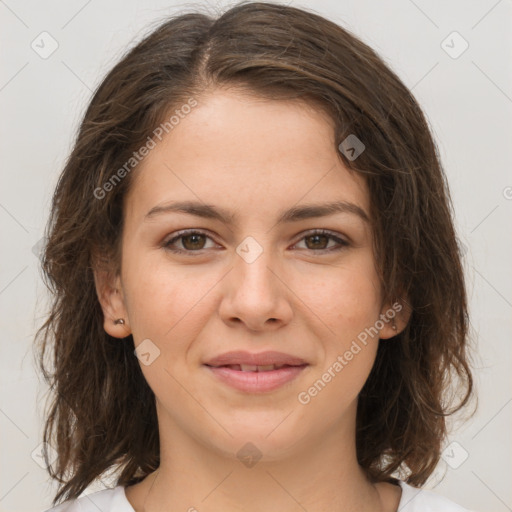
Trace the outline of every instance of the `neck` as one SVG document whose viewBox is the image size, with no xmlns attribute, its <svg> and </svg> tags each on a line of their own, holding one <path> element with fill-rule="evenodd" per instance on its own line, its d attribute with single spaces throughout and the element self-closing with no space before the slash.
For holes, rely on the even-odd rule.
<svg viewBox="0 0 512 512">
<path fill-rule="evenodd" d="M 161 451 L 160 468 L 145 479 L 142 512 L 161 512 L 165 510 L 251 512 L 296 512 L 304 509 L 310 512 L 336 511 L 345 512 L 379 512 L 383 510 L 382 497 L 376 485 L 370 482 L 357 462 L 355 443 L 355 418 L 333 426 L 327 431 L 324 424 L 319 431 L 319 436 L 310 435 L 278 457 L 264 456 L 256 462 L 250 458 L 250 448 L 242 449 L 242 456 L 232 453 L 224 453 L 211 446 L 206 446 L 188 433 L 184 432 L 166 416 L 159 413 Z M 248 441 L 240 442 L 240 449 Z M 266 450 L 270 446 L 267 439 Z"/>
</svg>

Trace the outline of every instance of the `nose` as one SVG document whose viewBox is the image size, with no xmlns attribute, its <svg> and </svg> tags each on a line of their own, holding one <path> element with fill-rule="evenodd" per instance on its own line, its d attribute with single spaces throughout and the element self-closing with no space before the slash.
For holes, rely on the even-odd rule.
<svg viewBox="0 0 512 512">
<path fill-rule="evenodd" d="M 235 253 L 233 268 L 223 281 L 223 295 L 219 309 L 219 313 L 223 321 L 231 326 L 242 323 L 248 329 L 252 331 L 277 330 L 291 321 L 293 314 L 290 299 L 293 294 L 279 270 L 281 267 L 271 253 L 270 249 L 266 249 L 253 261 L 245 259 Z"/>
</svg>

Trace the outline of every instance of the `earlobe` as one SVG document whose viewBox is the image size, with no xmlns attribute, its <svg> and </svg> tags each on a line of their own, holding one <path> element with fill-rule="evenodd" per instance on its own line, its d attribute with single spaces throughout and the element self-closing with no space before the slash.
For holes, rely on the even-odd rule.
<svg viewBox="0 0 512 512">
<path fill-rule="evenodd" d="M 405 329 L 410 317 L 411 311 L 407 301 L 403 299 L 394 301 L 392 304 L 386 304 L 382 309 L 380 317 L 384 325 L 380 332 L 379 339 L 389 339 L 394 337 Z"/>
<path fill-rule="evenodd" d="M 121 281 L 119 276 L 114 276 L 107 270 L 94 269 L 94 275 L 96 291 L 103 312 L 104 322 L 104 329 L 110 336 L 118 338 L 124 338 L 131 334 L 130 326 L 122 292 Z"/>
</svg>

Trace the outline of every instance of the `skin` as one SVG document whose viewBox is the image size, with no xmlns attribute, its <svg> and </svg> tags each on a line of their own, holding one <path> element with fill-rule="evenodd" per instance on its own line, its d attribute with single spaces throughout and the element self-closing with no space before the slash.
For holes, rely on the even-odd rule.
<svg viewBox="0 0 512 512">
<path fill-rule="evenodd" d="M 161 450 L 161 467 L 137 485 L 126 488 L 126 496 L 136 512 L 172 510 L 229 511 L 397 511 L 401 493 L 399 486 L 370 482 L 357 463 L 355 437 L 357 397 L 373 366 L 378 344 L 400 332 L 408 318 L 396 316 L 397 332 L 388 324 L 306 405 L 299 403 L 297 394 L 310 388 L 360 334 L 392 306 L 384 303 L 374 262 L 371 225 L 352 213 L 341 213 L 276 225 L 279 213 L 294 206 L 342 200 L 356 204 L 369 215 L 369 194 L 363 179 L 346 168 L 337 154 L 332 123 L 322 112 L 297 101 L 268 101 L 235 89 L 217 89 L 198 99 L 198 104 L 140 163 L 125 203 L 121 271 L 117 276 L 96 270 L 97 293 L 103 309 L 105 330 L 119 339 L 131 333 L 136 347 L 146 338 L 161 351 L 159 356 L 141 369 L 156 398 Z M 277 350 L 304 358 L 310 365 L 293 381 L 276 390 L 259 395 L 240 392 L 218 381 L 202 364 L 212 357 L 238 348 L 254 352 Z M 174 200 L 198 201 L 226 209 L 237 218 L 233 224 L 172 211 L 144 219 L 154 206 Z M 249 264 L 235 250 L 247 236 L 252 236 L 264 251 Z M 179 239 L 172 246 L 190 252 L 176 255 L 163 245 L 184 228 L 207 231 L 207 237 Z M 246 467 L 236 453 L 250 441 L 263 456 L 253 467 Z M 327 229 L 350 244 L 330 253 L 325 248 L 340 247 L 335 240 L 321 237 L 316 241 L 306 238 L 313 229 Z M 124 318 L 125 325 L 113 324 L 116 318 Z"/>
</svg>

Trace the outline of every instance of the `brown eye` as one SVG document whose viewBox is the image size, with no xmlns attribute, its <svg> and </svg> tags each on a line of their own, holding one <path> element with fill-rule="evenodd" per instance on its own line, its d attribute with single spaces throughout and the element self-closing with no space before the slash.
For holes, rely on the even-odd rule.
<svg viewBox="0 0 512 512">
<path fill-rule="evenodd" d="M 177 253 L 191 253 L 200 251 L 204 249 L 212 248 L 212 245 L 208 246 L 206 245 L 210 240 L 213 244 L 211 237 L 204 233 L 197 231 L 180 232 L 174 237 L 166 242 L 163 243 L 163 247 L 167 250 Z M 179 243 L 180 239 L 182 243 Z"/>
<path fill-rule="evenodd" d="M 190 250 L 199 250 L 204 248 L 205 239 L 206 239 L 205 235 L 196 233 L 184 236 L 181 236 L 182 242 L 184 248 Z"/>
<path fill-rule="evenodd" d="M 306 243 L 308 247 L 308 249 L 325 249 L 327 246 L 329 241 L 329 237 L 325 235 L 321 234 L 315 234 L 305 237 L 306 242 L 307 241 L 311 243 L 310 244 Z"/>
<path fill-rule="evenodd" d="M 319 252 L 324 251 L 328 252 L 341 250 L 350 245 L 349 243 L 339 237 L 328 231 L 321 230 L 310 233 L 303 237 L 299 242 L 300 244 L 303 240 L 306 247 L 305 248 L 306 250 L 310 250 L 314 252 Z M 334 242 L 334 245 L 329 246 L 329 242 Z"/>
</svg>

